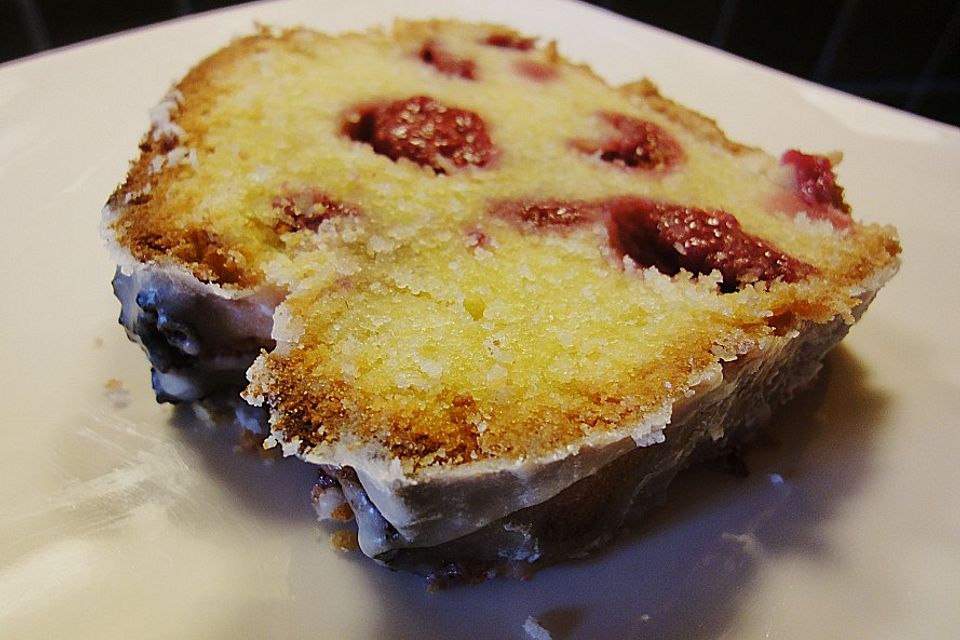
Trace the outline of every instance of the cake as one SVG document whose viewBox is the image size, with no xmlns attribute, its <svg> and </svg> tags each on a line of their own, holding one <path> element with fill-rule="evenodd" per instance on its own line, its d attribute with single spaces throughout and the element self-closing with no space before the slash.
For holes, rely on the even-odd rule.
<svg viewBox="0 0 960 640">
<path fill-rule="evenodd" d="M 314 499 L 323 516 L 354 515 L 361 551 L 386 566 L 418 572 L 438 584 L 499 574 L 525 575 L 539 566 L 592 552 L 611 539 L 629 512 L 647 508 L 681 468 L 740 443 L 817 374 L 823 360 L 898 268 L 899 245 L 893 228 L 855 222 L 833 169 L 840 157 L 790 150 L 778 157 L 728 140 L 714 122 L 662 96 L 648 79 L 612 88 L 587 67 L 566 61 L 555 46 L 502 26 L 430 20 L 332 37 L 306 29 L 262 30 L 234 42 L 197 65 L 155 108 L 137 160 L 104 209 L 103 231 L 119 265 L 113 286 L 122 303 L 121 323 L 149 355 L 158 400 L 245 399 L 244 417 L 270 416 L 266 442 L 319 467 Z"/>
</svg>

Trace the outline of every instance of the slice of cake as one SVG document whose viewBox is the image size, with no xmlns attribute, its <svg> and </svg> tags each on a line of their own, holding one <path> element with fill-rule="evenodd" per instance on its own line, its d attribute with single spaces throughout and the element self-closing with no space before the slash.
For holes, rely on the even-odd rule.
<svg viewBox="0 0 960 640">
<path fill-rule="evenodd" d="M 302 29 L 244 37 L 199 64 L 156 109 L 139 157 L 105 209 L 104 228 L 120 264 L 114 286 L 123 304 L 121 322 L 150 355 L 159 400 L 186 401 L 239 394 L 269 411 L 270 442 L 322 470 L 314 496 L 322 514 L 354 513 L 363 553 L 389 566 L 413 570 L 440 581 L 482 578 L 588 553 L 611 538 L 630 509 L 643 509 L 683 466 L 736 443 L 814 377 L 826 352 L 840 340 L 899 264 L 894 230 L 854 221 L 832 168 L 837 158 L 789 151 L 779 159 L 726 139 L 713 122 L 663 97 L 646 81 L 612 89 L 586 67 L 565 62 L 556 49 L 504 27 L 450 22 L 401 23 L 388 30 L 332 37 Z"/>
</svg>

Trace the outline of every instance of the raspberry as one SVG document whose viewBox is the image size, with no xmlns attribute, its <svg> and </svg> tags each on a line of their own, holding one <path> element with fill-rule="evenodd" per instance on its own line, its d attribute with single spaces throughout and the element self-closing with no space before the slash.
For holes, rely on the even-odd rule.
<svg viewBox="0 0 960 640">
<path fill-rule="evenodd" d="M 419 54 L 420 59 L 445 74 L 471 80 L 475 80 L 475 63 L 471 60 L 457 57 L 444 49 L 435 42 L 427 41 L 422 47 Z"/>
<path fill-rule="evenodd" d="M 816 206 L 832 206 L 845 213 L 849 213 L 850 209 L 844 200 L 843 188 L 837 184 L 831 161 L 826 156 L 805 154 L 797 150 L 788 150 L 781 158 L 781 164 L 793 166 L 795 177 L 795 189 L 798 195 L 805 203 Z"/>
<path fill-rule="evenodd" d="M 681 268 L 696 274 L 706 274 L 716 269 L 722 274 L 721 292 L 733 292 L 740 284 L 781 279 L 787 282 L 796 282 L 814 271 L 812 266 L 780 251 L 771 244 L 744 231 L 735 217 L 725 211 L 694 208 L 633 197 L 612 200 L 607 206 L 611 242 L 618 251 L 644 266 L 651 266 L 668 275 L 675 275 Z"/>
<path fill-rule="evenodd" d="M 490 210 L 495 216 L 505 219 L 520 222 L 529 227 L 536 228 L 556 226 L 567 227 L 594 221 L 596 217 L 596 208 L 586 203 L 575 201 L 552 200 L 532 201 L 509 200 L 496 203 Z"/>
<path fill-rule="evenodd" d="M 485 233 L 478 229 L 473 229 L 467 232 L 467 246 L 471 249 L 486 249 L 490 244 L 490 239 Z"/>
<path fill-rule="evenodd" d="M 589 154 L 598 154 L 602 160 L 624 167 L 652 170 L 667 170 L 684 160 L 684 154 L 678 142 L 669 134 L 656 124 L 621 114 L 606 112 L 601 114 L 604 120 L 617 130 L 618 134 L 596 142 L 584 140 L 575 140 L 572 145 L 580 151 Z"/>
<path fill-rule="evenodd" d="M 497 33 L 492 34 L 482 41 L 485 44 L 496 47 L 513 49 L 522 51 L 526 51 L 533 48 L 536 40 L 535 38 L 527 38 L 507 33 Z"/>
<path fill-rule="evenodd" d="M 346 117 L 343 132 L 354 140 L 370 144 L 376 152 L 395 160 L 406 158 L 420 165 L 430 167 L 439 175 L 467 166 L 483 167 L 491 161 L 495 153 L 495 148 L 487 132 L 485 123 L 479 115 L 471 111 L 449 107 L 427 96 L 415 96 L 404 100 L 354 109 Z"/>
<path fill-rule="evenodd" d="M 519 60 L 515 63 L 514 67 L 518 73 L 535 82 L 543 83 L 551 81 L 559 77 L 559 73 L 556 68 L 543 63 L 531 60 Z"/>
<path fill-rule="evenodd" d="M 640 266 L 654 267 L 666 275 L 676 275 L 682 268 L 694 274 L 708 274 L 717 269 L 723 278 L 720 288 L 721 292 L 733 292 L 742 284 L 780 279 L 787 282 L 798 281 L 814 271 L 812 266 L 780 251 L 771 244 L 744 231 L 734 216 L 722 210 L 705 210 L 630 196 L 598 201 L 547 200 L 535 201 L 500 201 L 490 208 L 492 215 L 520 223 L 527 230 L 556 230 L 598 222 L 606 223 L 612 247 L 621 256 L 628 256 Z"/>
</svg>

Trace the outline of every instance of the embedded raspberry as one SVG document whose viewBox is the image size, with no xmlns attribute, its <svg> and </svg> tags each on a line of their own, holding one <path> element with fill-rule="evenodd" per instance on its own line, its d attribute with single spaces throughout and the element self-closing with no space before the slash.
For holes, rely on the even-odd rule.
<svg viewBox="0 0 960 640">
<path fill-rule="evenodd" d="M 695 274 L 707 274 L 717 269 L 722 275 L 721 291 L 732 292 L 740 285 L 760 281 L 782 280 L 786 282 L 797 282 L 814 271 L 812 266 L 780 251 L 771 244 L 744 231 L 735 217 L 722 210 L 708 210 L 632 197 L 613 200 L 608 205 L 610 238 L 616 250 L 644 266 L 653 266 L 666 275 L 675 275 L 681 268 Z"/>
<path fill-rule="evenodd" d="M 575 148 L 587 154 L 598 154 L 603 161 L 624 167 L 648 170 L 667 170 L 683 161 L 684 155 L 679 143 L 669 134 L 656 124 L 618 113 L 601 113 L 602 118 L 617 131 L 617 135 L 596 142 L 584 140 L 573 141 Z"/>
<path fill-rule="evenodd" d="M 496 47 L 526 51 L 534 47 L 536 39 L 524 37 L 508 33 L 493 33 L 482 41 L 485 44 Z"/>
<path fill-rule="evenodd" d="M 274 230 L 278 233 L 287 233 L 306 229 L 316 232 L 324 220 L 336 217 L 346 217 L 357 216 L 361 214 L 358 207 L 336 200 L 324 192 L 313 187 L 307 187 L 301 189 L 289 190 L 273 198 L 272 205 L 277 214 L 278 219 L 274 226 Z"/>
<path fill-rule="evenodd" d="M 491 207 L 491 211 L 495 216 L 522 224 L 526 227 L 532 228 L 555 227 L 571 227 L 594 221 L 596 217 L 596 207 L 580 201 L 550 200 L 531 201 L 519 200 L 509 200 L 496 203 Z"/>
<path fill-rule="evenodd" d="M 466 237 L 467 247 L 471 249 L 485 249 L 490 246 L 490 238 L 482 231 L 478 229 L 469 230 Z"/>
<path fill-rule="evenodd" d="M 694 274 L 708 274 L 715 270 L 722 274 L 721 292 L 733 292 L 742 284 L 780 279 L 787 282 L 798 281 L 814 271 L 812 266 L 780 251 L 771 244 L 744 231 L 734 216 L 721 210 L 705 210 L 629 196 L 601 201 L 555 200 L 511 200 L 496 202 L 489 209 L 493 215 L 516 223 L 526 230 L 556 231 L 592 223 L 603 222 L 607 225 L 611 244 L 619 255 L 628 256 L 639 265 L 656 268 L 666 275 L 676 275 L 682 268 Z"/>
<path fill-rule="evenodd" d="M 482 118 L 474 112 L 447 106 L 427 96 L 416 96 L 407 99 L 356 109 L 348 114 L 342 131 L 354 140 L 370 144 L 376 152 L 395 160 L 406 158 L 420 165 L 430 167 L 439 175 L 467 166 L 484 167 L 494 158 L 495 149 Z"/>
<path fill-rule="evenodd" d="M 519 60 L 515 63 L 514 67 L 518 73 L 529 79 L 539 83 L 545 83 L 554 80 L 559 77 L 559 73 L 555 67 L 539 62 L 531 60 Z"/>
<path fill-rule="evenodd" d="M 781 164 L 790 165 L 794 168 L 795 189 L 798 195 L 805 203 L 816 206 L 832 206 L 845 213 L 849 213 L 850 207 L 844 202 L 843 189 L 837 182 L 831 161 L 826 156 L 806 154 L 796 150 L 789 150 L 781 157 Z"/>
<path fill-rule="evenodd" d="M 420 59 L 445 74 L 471 80 L 475 80 L 475 63 L 471 60 L 457 57 L 434 42 L 428 41 L 422 47 L 419 53 Z"/>
</svg>

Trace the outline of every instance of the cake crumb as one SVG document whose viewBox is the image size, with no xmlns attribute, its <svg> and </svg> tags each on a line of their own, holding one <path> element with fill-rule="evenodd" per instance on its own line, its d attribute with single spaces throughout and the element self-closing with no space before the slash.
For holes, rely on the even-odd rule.
<svg viewBox="0 0 960 640">
<path fill-rule="evenodd" d="M 311 490 L 311 501 L 320 521 L 348 522 L 354 519 L 354 515 L 341 490 L 339 485 L 325 486 L 319 481 Z"/>
<path fill-rule="evenodd" d="M 536 640 L 552 640 L 552 634 L 546 629 L 532 616 L 528 616 L 523 624 L 523 628 L 529 638 Z"/>
<path fill-rule="evenodd" d="M 344 529 L 333 532 L 330 537 L 333 547 L 339 551 L 346 552 L 350 552 L 359 549 L 359 545 L 356 530 Z"/>
<path fill-rule="evenodd" d="M 109 378 L 104 385 L 105 395 L 115 408 L 119 409 L 127 407 L 131 402 L 129 391 L 125 389 L 121 380 L 114 378 Z"/>
<path fill-rule="evenodd" d="M 238 441 L 236 446 L 236 450 L 248 454 L 256 454 L 265 459 L 279 459 L 281 456 L 279 450 L 264 446 L 267 434 L 244 428 L 241 428 L 238 437 Z"/>
<path fill-rule="evenodd" d="M 335 521 L 346 522 L 350 521 L 354 519 L 354 514 L 348 503 L 344 502 L 331 511 L 330 519 Z"/>
<path fill-rule="evenodd" d="M 94 348 L 98 349 L 103 347 L 104 343 L 103 339 L 99 337 L 95 337 L 93 343 Z"/>
</svg>

